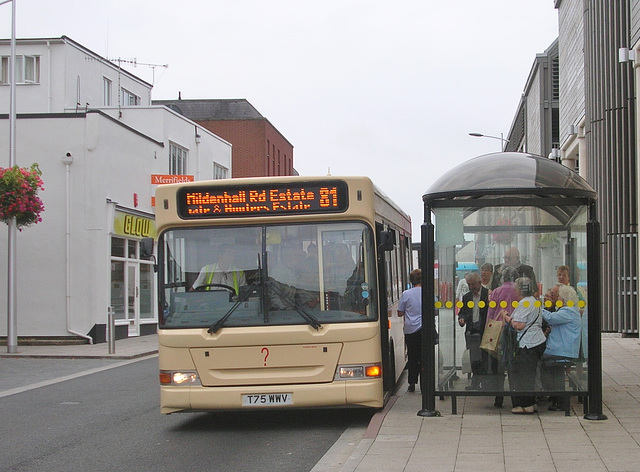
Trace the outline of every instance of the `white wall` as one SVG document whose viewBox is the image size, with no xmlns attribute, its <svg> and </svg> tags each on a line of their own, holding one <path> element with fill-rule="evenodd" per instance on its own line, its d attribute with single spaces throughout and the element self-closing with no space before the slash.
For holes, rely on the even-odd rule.
<svg viewBox="0 0 640 472">
<path fill-rule="evenodd" d="M 69 330 L 87 335 L 96 324 L 105 324 L 110 301 L 110 235 L 113 231 L 115 202 L 121 207 L 153 214 L 151 202 L 156 186 L 151 184 L 151 174 L 169 174 L 169 149 L 172 142 L 188 150 L 188 171 L 198 180 L 212 178 L 213 161 L 231 170 L 231 145 L 203 128 L 197 127 L 201 142 L 196 143 L 196 123 L 166 108 L 150 106 L 151 86 L 68 38 L 18 40 L 16 54 L 40 56 L 40 83 L 17 85 L 16 107 L 19 114 L 30 113 L 35 116 L 17 119 L 16 154 L 18 166 L 28 167 L 35 162 L 39 163 L 45 188 L 41 195 L 45 208 L 42 222 L 19 232 L 17 240 L 17 336 L 70 336 Z M 69 152 L 74 160 L 70 166 L 70 278 L 66 279 L 66 189 L 66 167 L 62 159 Z M 140 107 L 118 107 L 118 83 L 142 99 Z M 103 77 L 111 78 L 113 84 L 112 107 L 103 109 Z M 0 265 L 6 268 L 7 231 L 0 228 Z M 0 120 L 0 149 L 8 149 L 8 119 Z M 0 109 L 9 110 L 9 85 L 1 85 L 0 90 Z M 0 56 L 10 55 L 9 40 L 0 40 Z M 7 287 L 7 270 L 0 270 L 0 287 Z M 67 324 L 67 286 L 70 287 L 70 320 Z M 6 290 L 0 289 L 0 306 L 6 307 Z M 0 335 L 6 335 L 7 323 L 0 323 Z M 138 206 L 134 205 L 134 193 L 138 198 Z"/>
<path fill-rule="evenodd" d="M 109 303 L 110 259 L 109 235 L 113 224 L 113 213 L 106 199 L 117 202 L 121 206 L 134 209 L 133 194 L 137 192 L 139 204 L 136 210 L 152 213 L 151 198 L 156 188 L 151 185 L 151 174 L 168 174 L 169 139 L 174 140 L 191 150 L 198 147 L 202 167 L 209 166 L 212 160 L 230 166 L 231 146 L 216 136 L 202 130 L 200 145 L 195 144 L 194 123 L 162 107 L 130 109 L 119 123 L 97 112 L 75 115 L 21 119 L 17 120 L 17 163 L 25 168 L 37 161 L 41 167 L 45 189 L 41 194 L 45 207 L 43 221 L 19 233 L 17 246 L 18 336 L 68 336 L 66 315 L 65 244 L 66 221 L 65 190 L 65 167 L 61 158 L 70 152 L 74 160 L 70 167 L 71 218 L 71 318 L 70 329 L 85 334 L 96 324 L 104 324 Z M 8 144 L 8 120 L 0 120 L 0 147 Z M 0 230 L 0 248 L 7 248 L 7 231 Z M 0 272 L 0 287 L 6 287 L 6 269 Z M 6 290 L 0 290 L 0 306 L 6 306 Z M 6 322 L 0 325 L 0 335 L 6 335 Z M 6 261 L 6 249 L 0 255 L 0 261 Z M 135 132 L 139 125 L 145 132 Z M 196 159 L 190 150 L 189 160 Z"/>
<path fill-rule="evenodd" d="M 231 144 L 176 112 L 163 106 L 152 106 L 148 107 L 134 107 L 121 110 L 122 122 L 158 140 L 164 141 L 166 145 L 164 149 L 157 151 L 157 159 L 169 162 L 169 141 L 189 151 L 187 168 L 188 174 L 193 175 L 196 180 L 207 180 L 212 179 L 213 161 L 228 169 L 231 177 L 232 161 Z M 115 119 L 118 115 L 118 110 L 102 109 Z M 196 144 L 196 128 L 200 138 L 200 144 Z"/>
<path fill-rule="evenodd" d="M 118 108 L 118 84 L 141 98 L 140 106 L 148 106 L 151 102 L 151 85 L 145 82 L 71 40 L 64 38 L 17 40 L 16 55 L 34 55 L 40 57 L 40 78 L 38 84 L 16 84 L 16 105 L 18 113 L 52 113 L 75 112 L 78 107 L 85 111 L 88 103 L 90 107 L 103 107 L 103 76 L 112 80 L 112 106 Z M 9 110 L 9 85 L 1 85 L 0 90 L 0 109 Z M 0 40 L 0 56 L 10 56 L 10 45 L 8 40 Z"/>
</svg>

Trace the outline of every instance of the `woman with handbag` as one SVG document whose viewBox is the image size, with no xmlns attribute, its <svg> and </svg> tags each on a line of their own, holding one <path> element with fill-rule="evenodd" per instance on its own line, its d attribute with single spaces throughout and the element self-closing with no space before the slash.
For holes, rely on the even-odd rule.
<svg viewBox="0 0 640 472">
<path fill-rule="evenodd" d="M 515 289 L 515 281 L 518 277 L 518 273 L 516 268 L 509 266 L 505 266 L 500 273 L 501 285 L 492 290 L 489 299 L 489 306 L 487 314 L 487 323 L 491 323 L 494 320 L 504 322 L 503 315 L 504 312 L 511 314 L 514 308 L 514 302 L 520 300 Z M 503 339 L 507 332 L 508 327 L 504 325 L 502 334 L 499 340 L 500 346 L 496 356 L 491 356 L 488 360 L 487 378 L 490 390 L 504 391 L 505 366 L 501 359 L 502 347 L 506 341 Z M 502 408 L 503 404 L 503 396 L 496 396 L 494 403 L 495 408 Z"/>
<path fill-rule="evenodd" d="M 517 349 L 508 371 L 509 384 L 511 392 L 528 392 L 528 395 L 512 395 L 513 407 L 511 411 L 515 414 L 533 414 L 536 410 L 536 398 L 534 393 L 537 367 L 546 347 L 546 338 L 542 329 L 541 303 L 533 296 L 538 288 L 533 286 L 531 279 L 524 277 L 516 279 L 515 287 L 520 300 L 517 306 L 510 315 L 504 310 L 503 315 L 505 322 L 516 330 Z"/>
</svg>

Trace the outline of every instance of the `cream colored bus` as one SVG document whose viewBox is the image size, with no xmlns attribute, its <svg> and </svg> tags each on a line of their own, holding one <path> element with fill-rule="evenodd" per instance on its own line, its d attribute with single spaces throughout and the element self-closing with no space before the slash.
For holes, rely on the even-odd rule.
<svg viewBox="0 0 640 472">
<path fill-rule="evenodd" d="M 266 408 L 305 408 L 327 406 L 381 407 L 406 363 L 402 324 L 395 312 L 401 291 L 406 289 L 411 268 L 411 220 L 365 177 L 327 177 L 281 177 L 219 180 L 159 186 L 156 193 L 157 255 L 159 307 L 159 363 L 162 413 L 204 410 Z"/>
</svg>

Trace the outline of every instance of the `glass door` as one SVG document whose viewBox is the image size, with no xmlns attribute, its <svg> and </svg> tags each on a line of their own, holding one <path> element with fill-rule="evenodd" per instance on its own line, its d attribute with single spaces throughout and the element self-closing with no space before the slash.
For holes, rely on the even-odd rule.
<svg viewBox="0 0 640 472">
<path fill-rule="evenodd" d="M 138 276 L 138 264 L 134 262 L 127 262 L 127 307 L 128 329 L 128 336 L 139 336 L 139 299 Z"/>
</svg>

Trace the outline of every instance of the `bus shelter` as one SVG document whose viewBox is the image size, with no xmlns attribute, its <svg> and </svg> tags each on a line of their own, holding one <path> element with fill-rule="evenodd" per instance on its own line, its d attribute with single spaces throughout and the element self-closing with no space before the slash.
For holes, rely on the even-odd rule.
<svg viewBox="0 0 640 472">
<path fill-rule="evenodd" d="M 422 416 L 440 416 L 435 407 L 435 398 L 451 397 L 452 414 L 457 413 L 457 396 L 488 396 L 496 407 L 512 408 L 510 397 L 546 397 L 569 416 L 571 396 L 581 398 L 586 419 L 607 419 L 602 413 L 600 278 L 600 230 L 596 214 L 596 192 L 585 180 L 568 168 L 547 158 L 523 153 L 495 153 L 474 158 L 449 171 L 434 183 L 424 195 L 424 222 L 421 229 L 421 247 L 423 258 L 423 326 L 437 326 L 438 342 L 434 330 L 423 330 L 423 343 Z M 546 347 L 529 377 L 519 369 L 515 356 L 523 355 L 521 338 L 530 328 L 528 344 L 545 342 Z M 507 320 L 520 317 L 527 312 L 525 326 Z M 541 330 L 546 338 L 539 338 Z"/>
</svg>

